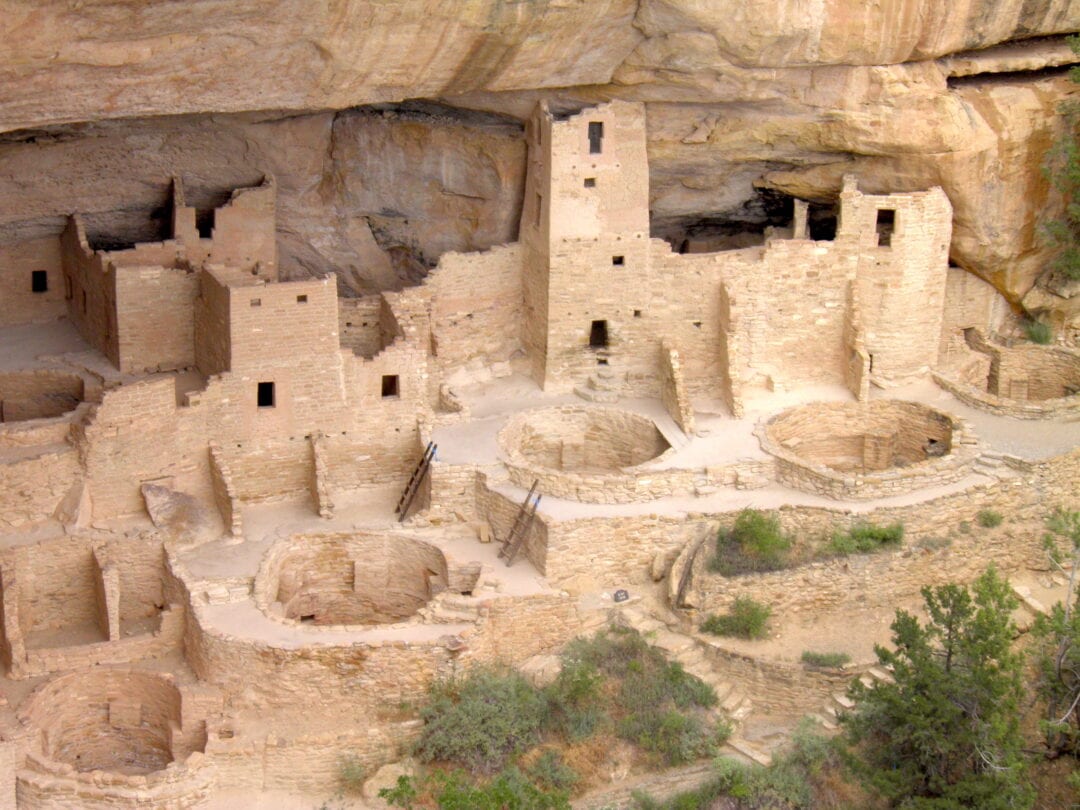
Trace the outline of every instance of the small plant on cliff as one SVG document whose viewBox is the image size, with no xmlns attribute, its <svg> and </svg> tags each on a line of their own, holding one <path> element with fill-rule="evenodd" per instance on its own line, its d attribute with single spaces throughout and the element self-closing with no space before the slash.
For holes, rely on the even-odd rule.
<svg viewBox="0 0 1080 810">
<path fill-rule="evenodd" d="M 701 625 L 701 631 L 715 635 L 736 637 L 750 640 L 766 638 L 767 633 L 767 625 L 772 609 L 748 597 L 737 597 L 728 613 L 709 615 Z"/>
<path fill-rule="evenodd" d="M 801 661 L 809 666 L 819 668 L 837 668 L 842 667 L 849 663 L 851 659 L 849 654 L 841 652 L 818 652 L 807 650 L 801 654 Z"/>
<path fill-rule="evenodd" d="M 1047 345 L 1051 343 L 1053 339 L 1053 334 L 1051 326 L 1043 321 L 1035 320 L 1028 320 L 1023 323 L 1023 330 L 1028 340 L 1039 345 Z"/>
<path fill-rule="evenodd" d="M 781 531 L 779 520 L 774 516 L 752 509 L 746 509 L 739 513 L 730 530 L 721 530 L 717 538 L 715 554 L 710 558 L 708 566 L 710 570 L 727 576 L 753 572 L 765 572 L 785 568 L 793 541 Z"/>
<path fill-rule="evenodd" d="M 999 512 L 988 509 L 983 509 L 978 512 L 976 516 L 976 520 L 979 526 L 985 528 L 995 528 L 1001 525 L 1003 521 L 1003 516 Z"/>
<path fill-rule="evenodd" d="M 879 526 L 869 523 L 860 523 L 843 532 L 835 532 L 830 539 L 829 551 L 834 554 L 843 556 L 858 553 L 867 553 L 877 551 L 887 547 L 900 545 L 904 535 L 904 528 L 902 523 L 896 523 L 886 526 Z"/>
</svg>

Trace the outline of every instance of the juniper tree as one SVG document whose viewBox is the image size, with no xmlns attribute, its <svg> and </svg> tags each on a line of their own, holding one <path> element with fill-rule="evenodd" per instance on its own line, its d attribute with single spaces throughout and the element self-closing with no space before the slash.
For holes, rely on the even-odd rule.
<svg viewBox="0 0 1080 810">
<path fill-rule="evenodd" d="M 969 588 L 955 584 L 921 589 L 929 619 L 924 624 L 905 610 L 898 610 L 891 626 L 894 649 L 874 648 L 880 664 L 892 669 L 893 682 L 880 682 L 868 687 L 856 681 L 851 690 L 856 709 L 842 717 L 857 771 L 896 807 L 936 809 L 972 807 L 987 810 L 1030 807 L 1034 795 L 1025 783 L 1019 726 L 1022 657 L 1011 649 L 1015 629 L 1010 615 L 1017 603 L 1008 585 L 991 567 Z"/>
</svg>

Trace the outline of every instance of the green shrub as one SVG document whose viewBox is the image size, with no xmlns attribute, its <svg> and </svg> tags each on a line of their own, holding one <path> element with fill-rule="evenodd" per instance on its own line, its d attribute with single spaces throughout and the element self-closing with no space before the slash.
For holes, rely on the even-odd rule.
<svg viewBox="0 0 1080 810">
<path fill-rule="evenodd" d="M 619 736 L 650 752 L 660 755 L 668 765 L 682 764 L 712 753 L 714 748 L 714 737 L 699 718 L 671 709 L 664 711 L 640 711 L 622 718 L 618 727 Z"/>
<path fill-rule="evenodd" d="M 838 668 L 850 663 L 851 657 L 847 653 L 839 652 L 818 652 L 807 650 L 802 653 L 801 658 L 802 662 L 810 666 L 825 668 Z"/>
<path fill-rule="evenodd" d="M 391 806 L 411 810 L 418 807 L 430 807 L 426 801 L 420 802 L 421 794 L 428 794 L 434 797 L 440 810 L 570 810 L 567 792 L 559 790 L 548 791 L 534 785 L 517 768 L 508 768 L 486 783 L 474 783 L 467 774 L 460 771 L 445 773 L 436 771 L 418 783 L 408 777 L 402 776 L 394 788 L 380 790 L 379 796 Z"/>
<path fill-rule="evenodd" d="M 462 764 L 474 773 L 492 773 L 501 770 L 511 757 L 522 752 L 537 742 L 547 703 L 543 695 L 516 673 L 499 673 L 478 668 L 465 677 L 435 684 L 430 693 L 431 703 L 420 712 L 425 724 L 414 752 L 423 761 L 441 760 Z"/>
<path fill-rule="evenodd" d="M 1046 345 L 1051 343 L 1053 339 L 1053 334 L 1051 326 L 1047 323 L 1036 320 L 1029 320 L 1024 323 L 1023 328 L 1026 336 L 1031 342 L 1042 345 Z"/>
<path fill-rule="evenodd" d="M 709 561 L 708 566 L 710 570 L 726 576 L 752 572 L 765 572 L 784 568 L 788 563 L 788 557 L 792 544 L 791 538 L 782 533 L 777 517 L 752 509 L 744 509 L 737 517 L 731 529 L 727 531 L 721 530 L 717 538 L 716 551 Z"/>
<path fill-rule="evenodd" d="M 570 792 L 580 781 L 581 777 L 577 772 L 563 761 L 562 757 L 557 751 L 549 749 L 542 752 L 533 764 L 527 771 L 528 776 L 539 786 L 544 790 Z"/>
<path fill-rule="evenodd" d="M 558 676 L 545 690 L 549 708 L 545 721 L 545 726 L 556 731 L 572 741 L 580 741 L 591 735 L 605 718 L 598 700 L 599 692 L 603 677 L 595 664 L 588 661 L 566 659 Z"/>
<path fill-rule="evenodd" d="M 595 702 L 601 711 L 615 719 L 615 731 L 617 735 L 658 756 L 669 765 L 684 762 L 710 753 L 715 748 L 717 736 L 723 729 L 711 728 L 694 711 L 717 704 L 716 693 L 710 686 L 687 672 L 676 662 L 668 662 L 659 650 L 649 645 L 636 631 L 614 628 L 588 639 L 577 639 L 568 646 L 563 658 L 569 663 L 563 667 L 581 672 L 583 667 L 591 667 L 604 676 L 618 681 L 618 688 L 593 691 L 588 688 L 577 689 L 571 685 L 582 678 L 579 673 L 567 676 L 571 686 L 552 685 L 553 691 L 560 695 L 573 694 Z M 575 704 L 575 700 L 555 697 L 552 704 Z"/>
<path fill-rule="evenodd" d="M 345 792 L 359 793 L 368 776 L 366 766 L 354 755 L 348 755 L 340 758 L 338 762 L 338 776 Z"/>
<path fill-rule="evenodd" d="M 1003 521 L 1003 517 L 999 512 L 988 509 L 983 509 L 978 512 L 976 516 L 976 520 L 979 526 L 985 528 L 994 528 L 1000 526 Z"/>
<path fill-rule="evenodd" d="M 898 546 L 902 541 L 904 534 L 903 524 L 895 523 L 884 527 L 869 523 L 860 523 L 843 532 L 835 532 L 832 536 L 829 543 L 829 551 L 833 554 L 841 556 L 858 553 L 867 553 L 877 551 L 888 546 Z"/>
<path fill-rule="evenodd" d="M 701 630 L 714 635 L 737 637 L 747 639 L 761 639 L 767 636 L 767 623 L 771 613 L 771 608 L 748 597 L 738 597 L 727 614 L 711 615 L 701 624 Z"/>
</svg>

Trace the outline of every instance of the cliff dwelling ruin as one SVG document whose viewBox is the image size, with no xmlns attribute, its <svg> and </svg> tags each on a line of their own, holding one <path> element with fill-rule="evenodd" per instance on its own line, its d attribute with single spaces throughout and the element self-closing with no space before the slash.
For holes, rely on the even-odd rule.
<svg viewBox="0 0 1080 810">
<path fill-rule="evenodd" d="M 729 223 L 701 223 L 655 235 L 650 217 L 649 115 L 641 102 L 557 105 L 540 98 L 523 128 L 527 163 L 517 239 L 476 251 L 447 251 L 417 278 L 361 287 L 332 272 L 299 277 L 282 272 L 278 181 L 270 167 L 251 185 L 207 192 L 207 178 L 162 178 L 164 237 L 149 242 L 97 233 L 73 210 L 42 248 L 0 265 L 4 287 L 23 291 L 0 300 L 0 764 L 0 809 L 224 806 L 229 791 L 333 792 L 339 758 L 355 755 L 371 772 L 405 757 L 420 721 L 394 708 L 417 704 L 435 680 L 477 662 L 527 667 L 612 620 L 655 633 L 689 672 L 728 687 L 721 707 L 736 729 L 731 744 L 741 755 L 766 762 L 776 742 L 760 729 L 818 716 L 841 681 L 801 669 L 789 650 L 754 654 L 695 633 L 684 619 L 726 606 L 743 591 L 768 594 L 792 616 L 810 617 L 854 658 L 848 681 L 871 667 L 873 637 L 843 632 L 840 608 L 899 605 L 925 583 L 972 576 L 988 562 L 1016 571 L 1038 554 L 1035 546 L 963 535 L 947 549 L 914 544 L 991 506 L 1033 516 L 1049 502 L 1075 500 L 1080 464 L 1080 356 L 1075 347 L 1019 345 L 1015 311 L 993 285 L 950 263 L 954 208 L 942 187 L 870 194 L 848 173 L 831 202 L 776 194 L 761 230 L 734 234 Z M 786 528 L 815 534 L 862 520 L 904 521 L 913 553 L 757 575 L 754 583 L 720 583 L 697 552 L 728 518 L 749 507 L 778 511 Z"/>
</svg>

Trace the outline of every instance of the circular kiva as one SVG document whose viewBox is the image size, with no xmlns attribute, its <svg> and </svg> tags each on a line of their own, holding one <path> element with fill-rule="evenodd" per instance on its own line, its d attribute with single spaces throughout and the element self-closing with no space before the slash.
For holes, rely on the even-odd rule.
<svg viewBox="0 0 1080 810">
<path fill-rule="evenodd" d="M 270 551 L 259 573 L 255 587 L 256 603 L 270 616 L 290 622 L 323 626 L 395 624 L 410 618 L 448 586 L 447 562 L 443 553 L 434 545 L 406 536 L 375 533 L 354 533 L 296 536 L 278 542 Z"/>
<path fill-rule="evenodd" d="M 0 372 L 0 422 L 6 423 L 59 417 L 75 409 L 84 397 L 84 381 L 79 375 L 55 370 L 34 370 L 28 371 Z"/>
<path fill-rule="evenodd" d="M 925 487 L 950 483 L 964 476 L 977 452 L 975 440 L 962 420 L 919 403 L 895 400 L 878 400 L 864 403 L 838 402 L 817 402 L 791 408 L 767 420 L 757 431 L 764 450 L 777 457 L 777 479 L 791 487 L 836 498 L 865 498 L 886 496 Z"/>
<path fill-rule="evenodd" d="M 645 502 L 671 494 L 692 484 L 692 471 L 656 467 L 653 463 L 674 451 L 652 419 L 636 413 L 614 408 L 579 406 L 566 406 L 525 412 L 513 416 L 499 433 L 499 442 L 507 460 L 510 479 L 526 489 L 535 481 L 542 495 L 594 503 Z"/>
<path fill-rule="evenodd" d="M 20 710 L 20 716 L 29 725 L 41 731 L 42 754 L 48 760 L 69 765 L 77 772 L 99 771 L 125 775 L 149 774 L 163 769 L 175 760 L 180 761 L 205 745 L 205 732 L 201 729 L 192 730 L 191 739 L 186 739 L 181 724 L 181 694 L 170 675 L 159 673 L 104 667 L 58 676 L 37 690 Z"/>
<path fill-rule="evenodd" d="M 1024 419 L 1076 418 L 1080 413 L 1080 353 L 1064 347 L 1023 344 L 1010 346 L 988 340 L 979 335 L 971 335 L 968 340 L 969 345 L 977 349 L 980 362 L 973 363 L 961 372 L 935 373 L 937 382 L 966 404 L 992 413 Z"/>
</svg>

